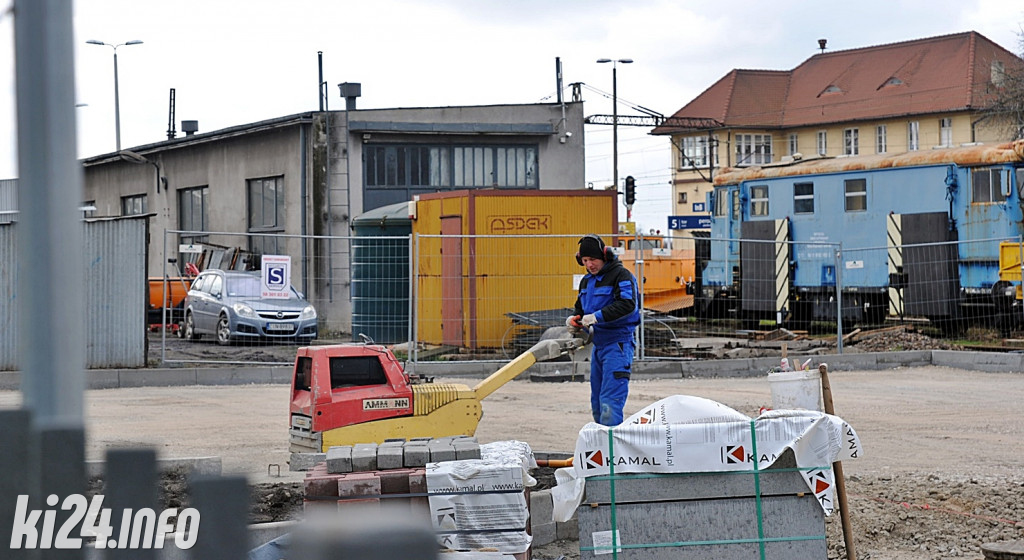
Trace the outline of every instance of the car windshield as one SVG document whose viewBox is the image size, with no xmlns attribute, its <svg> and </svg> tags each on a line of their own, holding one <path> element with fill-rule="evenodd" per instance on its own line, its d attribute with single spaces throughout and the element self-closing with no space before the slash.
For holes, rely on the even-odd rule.
<svg viewBox="0 0 1024 560">
<path fill-rule="evenodd" d="M 259 277 L 252 276 L 227 277 L 227 296 L 238 298 L 261 298 L 261 281 Z M 291 288 L 289 296 L 289 300 L 298 300 L 297 294 Z"/>
</svg>

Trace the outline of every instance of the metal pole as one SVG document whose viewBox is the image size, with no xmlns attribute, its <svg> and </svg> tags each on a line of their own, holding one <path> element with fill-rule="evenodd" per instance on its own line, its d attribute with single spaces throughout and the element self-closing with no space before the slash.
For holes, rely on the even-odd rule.
<svg viewBox="0 0 1024 560">
<path fill-rule="evenodd" d="M 18 267 L 17 271 L 19 360 L 24 406 L 33 412 L 36 425 L 43 427 L 82 428 L 85 354 L 83 308 L 83 222 L 76 208 L 83 198 L 82 171 L 76 152 L 72 11 L 72 2 L 65 0 L 15 0 L 16 84 L 19 176 Z"/>
<path fill-rule="evenodd" d="M 843 346 L 842 289 L 842 245 L 840 243 L 835 253 L 835 259 L 836 281 L 835 279 L 836 291 L 837 323 L 837 354 L 843 354 Z"/>
<path fill-rule="evenodd" d="M 617 122 L 617 77 L 616 62 L 613 60 L 613 184 L 616 191 L 619 187 L 618 168 Z M 627 205 L 627 221 L 630 221 L 630 211 Z"/>
<path fill-rule="evenodd" d="M 114 80 L 115 114 L 116 144 L 116 151 L 120 153 L 121 149 L 120 124 L 119 111 L 119 93 L 118 70 L 116 47 L 114 47 L 114 53 L 113 57 L 114 65 Z"/>
</svg>

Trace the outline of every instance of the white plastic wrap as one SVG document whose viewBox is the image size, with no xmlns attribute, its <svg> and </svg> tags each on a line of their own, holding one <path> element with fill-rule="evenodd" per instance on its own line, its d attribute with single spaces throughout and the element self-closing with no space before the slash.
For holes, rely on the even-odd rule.
<svg viewBox="0 0 1024 560">
<path fill-rule="evenodd" d="M 832 514 L 834 502 L 834 478 L 831 466 L 833 462 L 857 458 L 862 454 L 859 439 L 852 427 L 838 417 L 814 411 L 800 410 L 773 410 L 753 419 L 719 403 L 699 397 L 676 395 L 651 404 L 613 428 L 589 422 L 580 432 L 576 444 L 573 467 L 556 471 L 557 486 L 552 491 L 555 521 L 568 521 L 583 499 L 586 477 L 628 473 L 671 473 L 748 471 L 767 469 L 787 449 L 792 449 L 802 476 L 827 515 Z"/>
</svg>

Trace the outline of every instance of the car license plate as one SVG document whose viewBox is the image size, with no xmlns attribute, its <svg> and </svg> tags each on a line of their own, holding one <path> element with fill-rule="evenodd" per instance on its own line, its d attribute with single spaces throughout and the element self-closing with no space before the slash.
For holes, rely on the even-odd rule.
<svg viewBox="0 0 1024 560">
<path fill-rule="evenodd" d="M 267 326 L 267 331 L 277 331 L 290 332 L 294 330 L 294 325 L 287 323 L 269 323 Z"/>
</svg>

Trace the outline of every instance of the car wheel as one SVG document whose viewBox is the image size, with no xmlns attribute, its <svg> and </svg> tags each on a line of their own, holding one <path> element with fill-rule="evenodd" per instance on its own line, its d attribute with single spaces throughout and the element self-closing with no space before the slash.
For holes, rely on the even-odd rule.
<svg viewBox="0 0 1024 560">
<path fill-rule="evenodd" d="M 218 345 L 227 346 L 231 344 L 231 339 L 230 324 L 228 318 L 225 316 L 221 316 L 217 324 L 216 334 Z"/>
<path fill-rule="evenodd" d="M 195 331 L 193 315 L 191 313 L 187 313 L 185 317 L 185 322 L 184 329 L 183 338 L 190 341 L 195 341 L 200 339 L 201 335 L 197 334 Z"/>
</svg>

